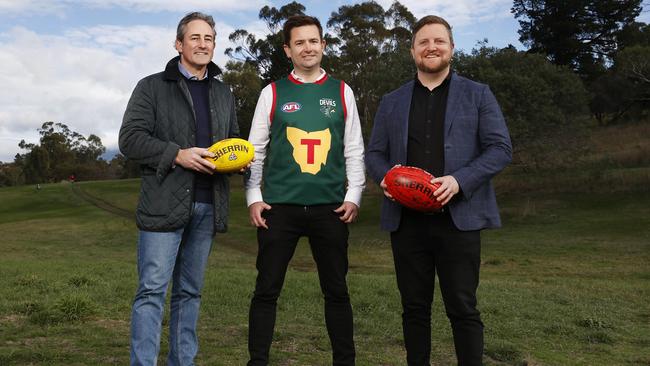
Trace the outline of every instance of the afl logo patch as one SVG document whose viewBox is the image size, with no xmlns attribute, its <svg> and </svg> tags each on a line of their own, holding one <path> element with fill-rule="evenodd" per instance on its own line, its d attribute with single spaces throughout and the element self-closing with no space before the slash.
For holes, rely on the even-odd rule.
<svg viewBox="0 0 650 366">
<path fill-rule="evenodd" d="M 299 111 L 301 108 L 301 104 L 300 104 L 296 102 L 286 102 L 281 108 L 282 111 L 287 113 L 291 113 Z"/>
</svg>

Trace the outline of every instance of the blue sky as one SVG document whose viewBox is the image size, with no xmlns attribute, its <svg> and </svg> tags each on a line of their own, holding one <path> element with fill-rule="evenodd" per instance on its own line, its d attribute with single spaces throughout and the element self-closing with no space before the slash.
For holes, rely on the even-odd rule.
<svg viewBox="0 0 650 366">
<path fill-rule="evenodd" d="M 266 5 L 280 7 L 290 1 L 175 0 L 0 0 L 0 83 L 4 86 L 0 90 L 0 161 L 12 161 L 16 153 L 23 152 L 18 147 L 19 141 L 38 142 L 37 128 L 45 121 L 61 122 L 86 136 L 91 133 L 99 136 L 109 151 L 117 151 L 117 135 L 126 103 L 136 82 L 145 76 L 162 70 L 167 60 L 176 55 L 173 46 L 177 22 L 187 12 L 198 10 L 213 15 L 216 21 L 217 39 L 214 61 L 223 67 L 228 58 L 222 53 L 229 45 L 228 34 L 239 27 L 260 35 L 265 34 L 266 28 L 257 17 L 260 8 Z M 486 37 L 491 45 L 501 47 L 511 44 L 523 49 L 518 40 L 518 24 L 510 13 L 512 0 L 485 0 L 480 2 L 472 0 L 403 0 L 403 4 L 417 17 L 432 14 L 444 16 L 452 25 L 457 49 L 469 50 Z M 325 25 L 331 13 L 343 5 L 354 4 L 360 1 L 333 0 L 329 1 L 298 1 L 307 7 L 307 13 L 318 16 Z M 639 21 L 650 22 L 650 14 L 643 12 Z M 380 4 L 387 9 L 393 1 L 379 0 Z"/>
</svg>

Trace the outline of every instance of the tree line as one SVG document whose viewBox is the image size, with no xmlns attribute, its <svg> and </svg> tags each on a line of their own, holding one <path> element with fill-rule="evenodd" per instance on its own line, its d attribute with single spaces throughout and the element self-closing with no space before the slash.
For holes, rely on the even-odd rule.
<svg viewBox="0 0 650 366">
<path fill-rule="evenodd" d="M 13 163 L 0 163 L 0 187 L 27 184 L 59 182 L 65 180 L 94 180 L 127 178 L 139 176 L 139 167 L 126 159 L 123 155 L 118 154 L 109 161 L 104 160 L 102 156 L 106 151 L 99 137 L 93 134 L 86 137 L 72 130 L 66 124 L 49 121 L 44 123 L 37 130 L 40 136 L 38 144 L 20 141 L 19 147 L 28 152 L 16 155 Z"/>
<path fill-rule="evenodd" d="M 481 40 L 468 52 L 456 50 L 452 63 L 452 70 L 472 79 L 489 84 L 501 105 L 513 139 L 516 163 L 530 169 L 542 168 L 559 163 L 556 159 L 574 159 L 583 148 L 578 139 L 592 127 L 649 120 L 650 102 L 650 25 L 635 21 L 641 11 L 641 0 L 514 0 L 511 12 L 520 25 L 519 38 L 527 50 L 518 50 L 512 44 L 502 48 L 492 47 L 487 39 Z M 369 137 L 375 112 L 382 96 L 415 76 L 416 71 L 410 54 L 411 28 L 417 20 L 407 7 L 397 1 L 386 9 L 373 0 L 352 5 L 345 5 L 332 12 L 326 23 L 328 31 L 324 36 L 327 44 L 322 67 L 347 83 L 354 89 L 365 138 Z M 40 145 L 22 142 L 19 146 L 28 152 L 17 155 L 13 163 L 0 165 L 0 186 L 28 183 L 58 181 L 75 172 L 79 178 L 93 179 L 134 177 L 139 173 L 136 167 L 119 154 L 110 161 L 101 160 L 101 155 L 105 150 L 97 136 L 82 137 L 61 123 L 46 122 L 40 129 Z M 281 26 L 288 17 L 295 14 L 308 14 L 304 5 L 295 1 L 278 8 L 265 5 L 257 14 L 267 27 L 267 34 L 258 37 L 244 29 L 235 30 L 228 37 L 235 46 L 225 51 L 229 58 L 222 78 L 233 90 L 242 137 L 247 137 L 259 93 L 266 84 L 288 75 L 292 66 L 283 51 Z M 552 154 L 559 149 L 565 153 Z"/>
</svg>

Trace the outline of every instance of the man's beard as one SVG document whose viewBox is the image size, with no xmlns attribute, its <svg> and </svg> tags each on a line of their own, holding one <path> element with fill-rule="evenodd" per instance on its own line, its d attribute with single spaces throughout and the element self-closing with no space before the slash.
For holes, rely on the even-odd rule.
<svg viewBox="0 0 650 366">
<path fill-rule="evenodd" d="M 445 59 L 441 58 L 440 62 L 437 66 L 433 67 L 426 66 L 425 62 L 426 61 L 422 60 L 421 61 L 416 63 L 416 66 L 419 71 L 426 73 L 431 73 L 433 74 L 438 73 L 447 69 L 450 65 L 450 59 Z"/>
</svg>

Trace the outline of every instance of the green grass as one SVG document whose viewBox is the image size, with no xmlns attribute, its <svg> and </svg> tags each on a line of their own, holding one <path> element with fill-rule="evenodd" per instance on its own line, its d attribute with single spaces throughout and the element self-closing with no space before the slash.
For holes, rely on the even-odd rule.
<svg viewBox="0 0 650 366">
<path fill-rule="evenodd" d="M 484 232 L 479 303 L 486 329 L 486 365 L 650 365 L 650 267 L 650 191 L 635 192 L 507 195 L 500 198 L 504 229 Z M 51 184 L 37 190 L 32 186 L 0 188 L 0 361 L 0 365 L 122 365 L 128 363 L 130 307 L 136 284 L 135 253 L 136 229 L 132 219 L 98 209 L 75 194 L 70 184 Z M 249 225 L 241 187 L 234 183 L 229 234 L 217 235 L 207 274 L 200 323 L 199 365 L 245 365 L 248 306 L 255 279 L 256 232 Z M 378 230 L 379 197 L 373 193 L 365 194 L 360 220 L 351 227 L 349 283 L 355 318 L 358 365 L 404 365 L 399 296 L 396 288 L 388 235 Z M 329 343 L 324 327 L 322 298 L 308 245 L 302 241 L 293 260 L 280 301 L 272 355 L 272 365 L 331 365 Z M 78 183 L 78 189 L 118 208 L 132 210 L 138 195 L 139 181 L 133 180 Z M 435 365 L 454 364 L 454 354 L 448 322 L 437 289 L 433 313 L 433 361 Z M 162 356 L 167 352 L 167 330 L 163 331 Z"/>
</svg>

